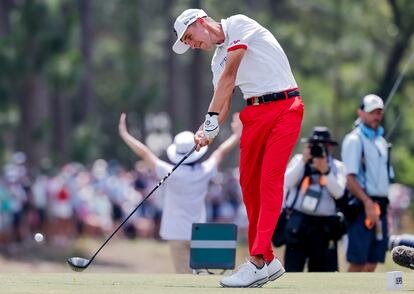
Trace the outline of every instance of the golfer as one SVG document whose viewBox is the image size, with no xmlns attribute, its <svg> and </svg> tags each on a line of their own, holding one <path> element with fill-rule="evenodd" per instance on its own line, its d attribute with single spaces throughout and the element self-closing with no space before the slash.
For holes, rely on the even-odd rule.
<svg viewBox="0 0 414 294">
<path fill-rule="evenodd" d="M 190 273 L 189 260 L 192 223 L 206 222 L 206 208 L 205 199 L 210 179 L 216 175 L 218 167 L 227 153 L 231 151 L 239 142 L 242 125 L 236 112 L 233 116 L 232 126 L 233 134 L 217 148 L 207 160 L 200 162 L 201 158 L 207 151 L 207 146 L 202 148 L 199 152 L 192 153 L 170 177 L 164 184 L 165 195 L 160 230 L 160 235 L 164 240 L 168 240 L 171 255 L 176 273 Z M 157 176 L 161 179 L 172 170 L 172 168 L 194 147 L 194 133 L 187 131 L 181 132 L 175 136 L 174 141 L 167 149 L 167 155 L 172 164 L 160 160 L 149 148 L 129 134 L 126 125 L 126 114 L 122 114 L 119 123 L 119 134 L 133 152 L 144 160 L 151 170 L 155 171 Z"/>
<path fill-rule="evenodd" d="M 269 280 L 274 280 L 284 273 L 284 269 L 273 253 L 271 239 L 281 208 L 283 196 L 284 175 L 288 161 L 300 131 L 304 107 L 286 55 L 278 42 L 270 32 L 255 21 L 244 15 L 235 15 L 217 22 L 210 18 L 202 9 L 188 9 L 178 16 L 173 27 L 177 37 L 172 49 L 180 55 L 190 49 L 215 50 L 211 64 L 213 75 L 214 93 L 203 124 L 195 135 L 195 141 L 199 150 L 211 143 L 219 132 L 219 128 L 229 113 L 231 98 L 235 85 L 241 89 L 246 106 L 240 113 L 243 129 L 240 141 L 240 182 L 249 222 L 248 236 L 250 260 L 241 266 L 237 272 L 221 281 L 222 287 L 259 287 Z"/>
</svg>

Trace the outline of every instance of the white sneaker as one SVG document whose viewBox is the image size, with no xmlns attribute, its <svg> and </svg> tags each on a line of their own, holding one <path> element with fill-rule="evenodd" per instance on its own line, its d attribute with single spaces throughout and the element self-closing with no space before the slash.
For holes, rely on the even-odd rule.
<svg viewBox="0 0 414 294">
<path fill-rule="evenodd" d="M 257 269 L 257 268 L 252 262 L 248 261 L 239 267 L 237 272 L 230 276 L 223 278 L 220 282 L 221 287 L 232 287 L 243 288 L 252 287 L 250 288 L 260 287 L 268 281 L 268 272 L 266 262 L 261 269 Z"/>
<path fill-rule="evenodd" d="M 268 280 L 270 281 L 274 281 L 285 273 L 285 270 L 282 265 L 278 259 L 274 258 L 268 265 L 267 263 L 268 273 Z"/>
</svg>

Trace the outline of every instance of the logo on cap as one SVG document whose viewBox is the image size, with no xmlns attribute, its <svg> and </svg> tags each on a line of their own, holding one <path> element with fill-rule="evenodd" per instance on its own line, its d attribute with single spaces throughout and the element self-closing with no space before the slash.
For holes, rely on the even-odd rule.
<svg viewBox="0 0 414 294">
<path fill-rule="evenodd" d="M 183 23 L 185 24 L 183 25 L 186 25 L 197 16 L 193 16 L 191 17 Z"/>
</svg>

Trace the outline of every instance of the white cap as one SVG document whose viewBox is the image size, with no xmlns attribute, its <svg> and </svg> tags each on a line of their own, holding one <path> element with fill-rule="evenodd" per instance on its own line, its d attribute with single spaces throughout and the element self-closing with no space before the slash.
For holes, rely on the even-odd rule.
<svg viewBox="0 0 414 294">
<path fill-rule="evenodd" d="M 364 97 L 362 102 L 361 109 L 365 112 L 370 112 L 376 109 L 382 109 L 384 108 L 384 104 L 382 99 L 378 96 L 374 94 L 369 94 Z"/>
<path fill-rule="evenodd" d="M 170 161 L 174 163 L 178 163 L 192 148 L 194 145 L 194 133 L 189 131 L 185 131 L 180 133 L 175 136 L 174 141 L 167 149 L 167 155 Z M 208 146 L 206 146 L 201 148 L 199 152 L 193 152 L 183 163 L 186 164 L 193 163 L 199 159 L 207 152 Z"/>
<path fill-rule="evenodd" d="M 201 9 L 187 9 L 178 16 L 174 24 L 174 30 L 177 36 L 177 39 L 172 48 L 174 52 L 178 54 L 182 54 L 186 52 L 191 46 L 185 44 L 180 40 L 183 36 L 187 28 L 199 18 L 207 17 L 207 14 Z"/>
</svg>

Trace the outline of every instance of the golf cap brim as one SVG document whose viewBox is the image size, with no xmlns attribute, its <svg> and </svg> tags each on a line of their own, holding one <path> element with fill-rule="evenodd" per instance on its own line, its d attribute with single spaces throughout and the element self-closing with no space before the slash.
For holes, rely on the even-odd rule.
<svg viewBox="0 0 414 294">
<path fill-rule="evenodd" d="M 368 95 L 367 95 L 363 98 L 362 105 L 361 107 L 364 112 L 371 112 L 377 109 L 384 109 L 384 104 L 382 99 L 378 96 L 374 94 L 370 94 Z"/>
<path fill-rule="evenodd" d="M 180 36 L 178 36 L 178 38 L 174 44 L 172 48 L 174 52 L 178 54 L 182 54 L 186 52 L 190 47 L 191 46 L 187 45 L 180 41 L 180 40 L 182 37 L 183 34 L 184 36 L 185 31 L 183 31 L 182 35 Z"/>
<path fill-rule="evenodd" d="M 177 39 L 172 48 L 173 51 L 178 54 L 182 54 L 186 52 L 191 46 L 184 44 L 186 43 L 181 42 L 181 39 L 185 33 L 188 27 L 192 24 L 199 18 L 207 17 L 207 14 L 201 9 L 187 9 L 178 16 L 174 24 L 174 30 L 177 36 Z"/>
</svg>

